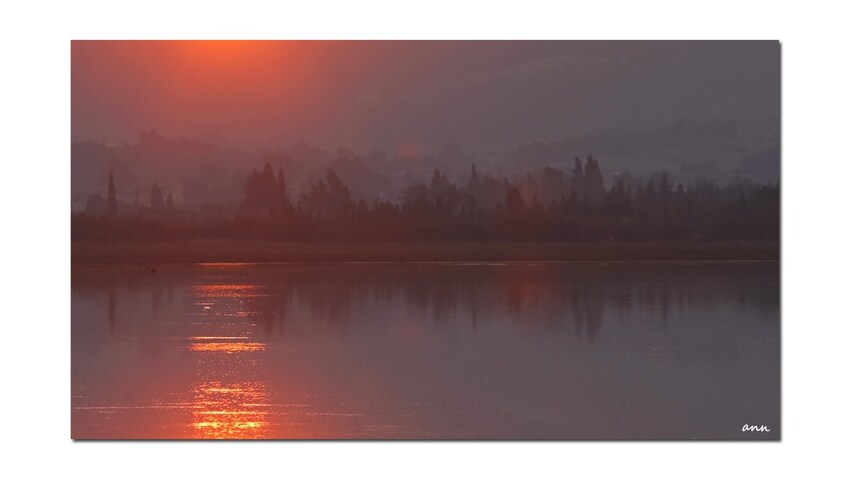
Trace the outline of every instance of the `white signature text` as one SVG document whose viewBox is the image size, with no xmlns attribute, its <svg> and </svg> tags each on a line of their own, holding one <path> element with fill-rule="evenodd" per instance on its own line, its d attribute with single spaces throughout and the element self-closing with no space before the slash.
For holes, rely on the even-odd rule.
<svg viewBox="0 0 850 479">
<path fill-rule="evenodd" d="M 745 424 L 742 428 L 742 432 L 770 432 L 771 430 L 767 426 L 763 425 L 758 426 L 754 425 L 749 425 Z"/>
</svg>

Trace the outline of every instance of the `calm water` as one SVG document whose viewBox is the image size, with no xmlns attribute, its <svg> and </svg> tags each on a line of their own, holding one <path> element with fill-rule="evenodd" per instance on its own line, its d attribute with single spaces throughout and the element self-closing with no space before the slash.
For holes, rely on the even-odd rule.
<svg viewBox="0 0 850 479">
<path fill-rule="evenodd" d="M 777 439 L 780 431 L 779 265 L 775 263 L 675 264 L 475 264 L 223 265 L 159 266 L 155 275 L 140 267 L 72 266 L 72 436 L 76 438 L 484 438 L 669 439 L 692 438 Z M 741 432 L 743 424 L 768 426 L 772 432 Z"/>
</svg>

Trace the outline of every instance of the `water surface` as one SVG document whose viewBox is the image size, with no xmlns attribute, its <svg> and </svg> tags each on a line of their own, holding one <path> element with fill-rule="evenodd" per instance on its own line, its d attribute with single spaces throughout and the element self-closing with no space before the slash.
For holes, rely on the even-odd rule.
<svg viewBox="0 0 850 479">
<path fill-rule="evenodd" d="M 774 262 L 737 263 L 644 263 L 217 265 L 158 265 L 156 275 L 141 266 L 72 266 L 72 437 L 77 438 L 241 438 L 582 439 L 775 439 L 779 437 L 779 265 Z M 744 424 L 769 426 L 770 432 L 741 432 Z"/>
</svg>

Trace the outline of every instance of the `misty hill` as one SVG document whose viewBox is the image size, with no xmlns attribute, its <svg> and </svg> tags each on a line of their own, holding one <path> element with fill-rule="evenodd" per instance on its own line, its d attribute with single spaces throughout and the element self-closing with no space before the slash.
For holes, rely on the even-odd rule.
<svg viewBox="0 0 850 479">
<path fill-rule="evenodd" d="M 779 181 L 780 159 L 780 139 L 778 118 L 754 122 L 714 121 L 691 121 L 681 120 L 673 124 L 651 129 L 625 133 L 590 134 L 559 141 L 523 145 L 511 154 L 513 168 L 527 168 L 549 166 L 560 168 L 569 168 L 574 157 L 592 152 L 605 160 L 607 177 L 627 171 L 634 175 L 645 176 L 660 170 L 668 171 L 679 181 L 688 182 L 697 177 L 703 176 L 725 181 L 737 175 L 743 176 L 760 183 Z"/>
<path fill-rule="evenodd" d="M 73 143 L 71 150 L 72 178 L 72 210 L 84 209 L 87 199 L 93 194 L 105 194 L 107 173 L 113 172 L 116 182 L 121 185 L 119 200 L 129 204 L 146 201 L 151 183 L 158 183 L 166 196 L 171 194 L 179 204 L 191 207 L 233 205 L 242 199 L 244 185 L 252 169 L 261 167 L 266 163 L 285 170 L 288 180 L 296 194 L 311 181 L 320 177 L 327 168 L 335 168 L 357 196 L 367 198 L 397 195 L 398 191 L 392 191 L 393 184 L 386 175 L 376 172 L 373 166 L 381 166 L 384 162 L 384 156 L 377 154 L 364 158 L 356 157 L 352 151 L 338 151 L 336 157 L 323 149 L 304 143 L 298 143 L 287 151 L 273 151 L 255 152 L 219 146 L 199 141 L 169 139 L 154 131 L 145 131 L 139 135 L 136 142 L 114 145 L 92 142 Z"/>
<path fill-rule="evenodd" d="M 167 139 L 153 130 L 140 133 L 136 142 L 112 146 L 94 142 L 73 143 L 71 149 L 72 205 L 76 209 L 89 194 L 105 192 L 105 183 L 108 170 L 114 173 L 116 182 L 122 185 L 122 199 L 126 201 L 140 201 L 146 197 L 150 183 L 156 182 L 162 185 L 164 194 L 172 194 L 183 203 L 198 202 L 217 196 L 222 200 L 239 199 L 244 178 L 238 175 L 246 173 L 238 165 L 259 163 L 262 157 L 257 154 L 214 146 L 203 142 Z"/>
<path fill-rule="evenodd" d="M 617 178 L 631 181 L 649 178 L 661 171 L 669 172 L 672 181 L 687 184 L 700 177 L 716 179 L 722 183 L 739 176 L 761 183 L 779 182 L 779 146 L 778 121 L 740 123 L 729 121 L 682 121 L 656 129 L 627 133 L 608 133 L 582 136 L 561 141 L 524 145 L 508 156 L 477 151 L 466 147 L 455 138 L 450 138 L 434 152 L 414 151 L 389 155 L 380 151 L 358 152 L 340 146 L 334 153 L 303 141 L 285 149 L 270 151 L 252 151 L 221 146 L 202 141 L 168 138 L 152 130 L 141 132 L 135 142 L 115 145 L 93 142 L 72 143 L 72 211 L 84 210 L 91 195 L 105 195 L 107 175 L 112 172 L 119 187 L 118 201 L 129 206 L 146 203 L 153 182 L 161 188 L 163 197 L 173 196 L 175 203 L 185 208 L 227 211 L 242 200 L 245 183 L 252 171 L 269 163 L 275 171 L 283 169 L 291 195 L 296 198 L 325 175 L 328 168 L 334 169 L 356 199 L 399 201 L 409 186 L 430 180 L 436 169 L 450 181 L 460 183 L 467 181 L 471 164 L 477 164 L 480 174 L 516 180 L 526 193 L 534 189 L 527 185 L 531 174 L 537 182 L 557 183 L 557 174 L 571 175 L 576 157 L 592 153 L 602 160 L 601 173 L 608 186 Z M 539 178 L 547 166 L 550 170 L 545 181 Z"/>
<path fill-rule="evenodd" d="M 141 132 L 135 142 L 113 145 L 95 142 L 73 142 L 71 149 L 72 179 L 72 210 L 82 210 L 92 195 L 105 195 L 107 174 L 113 173 L 117 184 L 121 185 L 118 200 L 130 207 L 134 204 L 146 202 L 151 183 L 158 183 L 164 196 L 172 195 L 177 203 L 186 207 L 224 209 L 241 201 L 245 182 L 252 171 L 268 163 L 276 170 L 283 169 L 292 194 L 296 196 L 306 191 L 310 185 L 323 177 L 328 168 L 332 168 L 349 187 L 354 198 L 370 200 L 398 200 L 406 186 L 429 178 L 435 168 L 446 172 L 451 179 L 461 180 L 473 158 L 464 155 L 457 141 L 450 140 L 438 155 L 399 156 L 391 157 L 380 150 L 362 154 L 341 146 L 334 153 L 302 141 L 285 150 L 256 152 L 220 146 L 201 141 L 166 138 L 154 130 Z"/>
</svg>

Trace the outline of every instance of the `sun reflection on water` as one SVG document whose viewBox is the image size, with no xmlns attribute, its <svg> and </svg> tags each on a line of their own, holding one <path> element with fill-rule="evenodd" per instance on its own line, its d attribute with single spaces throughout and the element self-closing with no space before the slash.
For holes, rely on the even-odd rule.
<svg viewBox="0 0 850 479">
<path fill-rule="evenodd" d="M 260 381 L 227 383 L 218 381 L 199 383 L 194 389 L 194 400 L 192 418 L 192 426 L 198 438 L 209 439 L 249 439 L 266 437 L 268 406 L 267 401 L 268 395 L 266 383 Z"/>
<path fill-rule="evenodd" d="M 196 342 L 191 344 L 190 349 L 197 352 L 222 352 L 229 353 L 250 352 L 263 351 L 265 348 L 265 344 L 257 342 Z"/>
<path fill-rule="evenodd" d="M 258 341 L 254 334 L 254 325 L 245 320 L 253 309 L 251 304 L 259 295 L 257 284 L 203 284 L 194 286 L 195 305 L 203 307 L 199 315 L 205 319 L 196 324 L 204 328 L 189 338 L 189 350 L 198 357 L 198 381 L 192 389 L 193 401 L 191 424 L 194 436 L 201 439 L 253 439 L 269 437 L 270 422 L 268 384 L 258 378 L 258 353 L 266 350 L 266 344 Z"/>
</svg>

